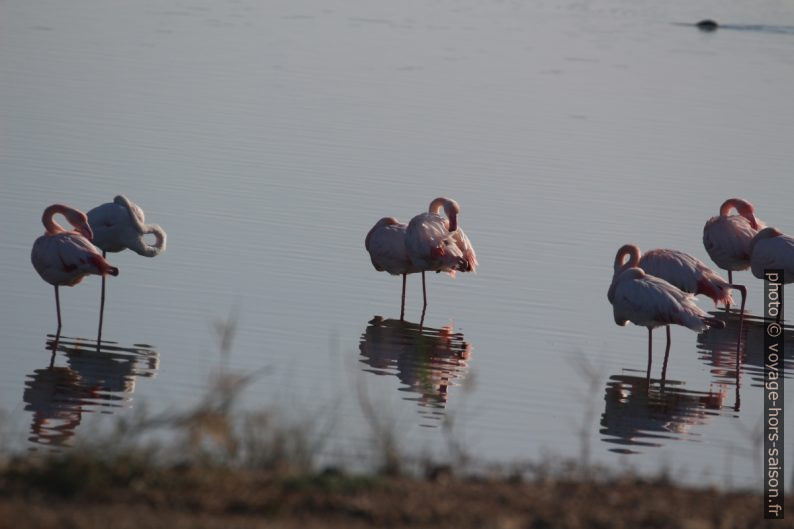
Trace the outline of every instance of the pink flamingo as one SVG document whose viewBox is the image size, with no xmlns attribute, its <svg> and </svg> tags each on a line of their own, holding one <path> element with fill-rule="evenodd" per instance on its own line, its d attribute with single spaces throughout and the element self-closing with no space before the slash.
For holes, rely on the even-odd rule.
<svg viewBox="0 0 794 529">
<path fill-rule="evenodd" d="M 32 247 L 31 261 L 35 269 L 44 280 L 54 286 L 58 321 L 58 335 L 61 328 L 61 319 L 59 299 L 59 285 L 73 286 L 79 283 L 86 275 L 93 274 L 104 276 L 106 273 L 117 277 L 119 270 L 108 263 L 90 241 L 94 235 L 83 212 L 62 204 L 55 204 L 46 208 L 42 216 L 42 221 L 46 229 L 45 234 L 36 239 Z M 53 220 L 55 214 L 62 214 L 76 230 L 67 231 Z"/>
<path fill-rule="evenodd" d="M 158 224 L 145 224 L 145 218 L 143 210 L 136 204 L 123 195 L 117 195 L 112 202 L 103 204 L 92 209 L 87 214 L 88 222 L 93 232 L 94 236 L 92 243 L 102 250 L 102 257 L 106 256 L 106 252 L 120 252 L 126 249 L 130 249 L 139 254 L 148 257 L 154 257 L 165 251 L 167 238 L 166 233 Z M 101 289 L 99 335 L 101 339 L 101 333 L 105 300 L 105 277 L 103 274 Z M 152 234 L 155 238 L 155 244 L 148 244 L 144 238 L 145 234 Z"/>
<path fill-rule="evenodd" d="M 407 225 L 392 217 L 384 217 L 378 221 L 368 233 L 365 239 L 365 248 L 369 253 L 374 268 L 378 271 L 386 271 L 393 275 L 402 275 L 402 298 L 400 320 L 404 320 L 404 314 L 406 279 L 406 274 L 423 271 L 412 263 L 406 247 L 406 233 Z"/>
<path fill-rule="evenodd" d="M 738 271 L 745 270 L 750 267 L 750 243 L 757 232 L 766 226 L 755 215 L 754 206 L 748 201 L 737 198 L 732 198 L 727 200 L 721 205 L 718 216 L 710 218 L 706 223 L 703 230 L 703 244 L 710 257 L 719 267 L 728 271 L 728 283 L 733 284 L 732 271 Z M 732 209 L 736 209 L 738 215 L 728 215 Z"/>
<path fill-rule="evenodd" d="M 429 205 L 428 212 L 417 215 L 410 221 L 406 230 L 405 244 L 411 261 L 422 273 L 423 299 L 425 309 L 427 305 L 425 279 L 425 271 L 447 272 L 454 278 L 456 271 L 467 272 L 474 272 L 478 265 L 475 252 L 467 236 L 457 225 L 457 216 L 460 212 L 460 208 L 456 201 L 448 198 L 440 197 L 433 200 Z M 446 219 L 439 214 L 443 207 Z"/>
<path fill-rule="evenodd" d="M 667 349 L 669 353 L 670 339 L 669 324 L 678 324 L 699 332 L 710 326 L 721 328 L 725 326 L 721 320 L 710 317 L 696 305 L 692 294 L 684 292 L 664 280 L 646 273 L 641 269 L 627 263 L 622 265 L 619 273 L 616 273 L 608 291 L 608 299 L 613 306 L 613 313 L 616 324 L 623 326 L 630 321 L 636 325 L 648 327 L 648 376 L 649 378 L 652 354 L 652 329 L 663 325 L 667 327 Z M 616 257 L 616 265 L 620 256 L 620 251 Z"/>
<path fill-rule="evenodd" d="M 751 260 L 751 269 L 754 276 L 760 279 L 764 279 L 764 269 L 783 269 L 784 275 L 781 282 L 786 284 L 794 282 L 794 237 L 789 236 L 772 227 L 766 227 L 757 233 L 753 239 L 750 246 Z"/>
<path fill-rule="evenodd" d="M 682 291 L 697 295 L 703 294 L 712 299 L 716 305 L 721 302 L 728 308 L 733 301 L 730 293 L 730 289 L 736 289 L 741 293 L 742 299 L 740 316 L 743 314 L 746 298 L 746 286 L 730 284 L 700 260 L 684 252 L 670 249 L 655 249 L 642 254 L 637 246 L 628 243 L 619 249 L 614 262 L 614 279 L 626 267 L 639 267 L 648 274 L 662 279 L 670 283 Z M 628 256 L 628 261 L 624 265 L 624 259 Z"/>
</svg>

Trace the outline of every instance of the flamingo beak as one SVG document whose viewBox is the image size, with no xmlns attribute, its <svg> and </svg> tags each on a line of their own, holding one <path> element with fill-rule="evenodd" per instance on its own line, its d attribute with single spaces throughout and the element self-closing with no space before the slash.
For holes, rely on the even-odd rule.
<svg viewBox="0 0 794 529">
<path fill-rule="evenodd" d="M 456 216 L 452 216 L 449 220 L 449 228 L 448 228 L 450 232 L 453 232 L 457 230 L 457 221 Z"/>
<path fill-rule="evenodd" d="M 753 229 L 758 230 L 759 228 L 759 223 L 757 218 L 754 214 L 750 214 L 750 223 L 753 228 Z"/>
</svg>

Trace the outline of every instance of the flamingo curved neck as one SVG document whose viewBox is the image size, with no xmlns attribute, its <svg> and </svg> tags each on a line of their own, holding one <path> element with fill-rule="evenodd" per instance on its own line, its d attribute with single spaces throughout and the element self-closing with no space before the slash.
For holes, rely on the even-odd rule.
<svg viewBox="0 0 794 529">
<path fill-rule="evenodd" d="M 87 224 L 87 220 L 84 213 L 69 206 L 62 204 L 53 204 L 45 209 L 42 215 L 42 221 L 48 235 L 53 235 L 67 231 L 64 227 L 59 224 L 53 219 L 56 214 L 62 214 L 73 228 L 91 241 L 92 235 L 91 231 Z"/>
<path fill-rule="evenodd" d="M 621 247 L 616 254 L 614 265 L 614 271 L 616 275 L 621 272 L 630 268 L 639 267 L 639 263 L 641 254 L 640 249 L 634 245 L 628 244 Z M 628 261 L 624 263 L 624 257 L 629 256 Z"/>
<path fill-rule="evenodd" d="M 166 232 L 158 225 L 151 224 L 153 225 L 143 225 L 143 230 L 141 234 L 130 247 L 138 254 L 148 257 L 152 257 L 156 256 L 164 251 L 166 247 Z M 145 242 L 143 235 L 146 234 L 153 234 L 156 240 L 153 246 Z"/>
<path fill-rule="evenodd" d="M 131 223 L 140 234 L 147 233 L 145 230 L 146 227 L 136 214 L 136 206 L 126 197 L 122 195 L 119 195 L 114 198 L 114 203 L 123 207 L 126 209 L 129 215 Z"/>
<path fill-rule="evenodd" d="M 123 195 L 119 195 L 114 198 L 114 203 L 125 208 L 128 213 L 131 225 L 139 235 L 134 241 L 130 241 L 129 247 L 138 254 L 149 257 L 153 257 L 165 250 L 167 237 L 165 232 L 159 225 L 143 223 L 143 213 L 140 208 Z M 153 234 L 156 239 L 154 246 L 146 243 L 143 236 L 147 234 Z"/>
<path fill-rule="evenodd" d="M 752 205 L 744 200 L 736 198 L 732 198 L 725 201 L 720 208 L 720 216 L 728 216 L 731 210 L 735 209 L 738 214 L 746 218 L 752 217 L 754 213 L 754 209 Z"/>
<path fill-rule="evenodd" d="M 433 200 L 430 204 L 428 211 L 430 213 L 439 214 L 440 210 L 444 207 L 445 213 L 447 212 L 448 202 L 447 198 L 440 197 Z"/>
<path fill-rule="evenodd" d="M 47 234 L 54 235 L 66 231 L 63 227 L 54 220 L 54 215 L 59 214 L 66 216 L 66 210 L 67 206 L 60 204 L 54 204 L 45 209 L 42 215 L 42 222 L 45 228 Z"/>
<path fill-rule="evenodd" d="M 450 199 L 444 197 L 440 197 L 433 200 L 430 204 L 428 211 L 429 213 L 438 215 L 441 209 L 443 208 L 446 216 L 449 221 L 448 231 L 453 232 L 457 230 L 457 216 L 459 208 L 456 202 Z"/>
</svg>

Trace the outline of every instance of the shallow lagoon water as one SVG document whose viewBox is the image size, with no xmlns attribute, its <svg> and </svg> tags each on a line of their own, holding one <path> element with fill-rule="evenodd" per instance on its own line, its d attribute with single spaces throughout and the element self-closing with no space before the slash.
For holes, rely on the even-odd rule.
<svg viewBox="0 0 794 529">
<path fill-rule="evenodd" d="M 766 223 L 794 233 L 790 203 L 794 115 L 789 88 L 794 80 L 794 35 L 769 30 L 701 32 L 678 24 L 708 18 L 736 25 L 794 27 L 794 7 L 776 2 L 689 3 L 436 1 L 142 2 L 121 5 L 85 0 L 72 4 L 5 2 L 0 23 L 0 217 L 0 264 L 4 272 L 0 318 L 3 352 L 0 386 L 5 442 L 25 449 L 40 418 L 31 387 L 85 387 L 86 379 L 62 349 L 49 372 L 48 334 L 55 331 L 53 291 L 34 272 L 28 258 L 44 207 L 58 200 L 87 210 L 124 192 L 169 232 L 168 251 L 152 260 L 127 252 L 109 256 L 122 273 L 109 281 L 103 337 L 128 354 L 142 343 L 160 359 L 156 367 L 129 371 L 127 384 L 93 385 L 120 405 L 92 394 L 74 430 L 75 436 L 141 405 L 158 410 L 194 404 L 206 389 L 207 377 L 222 363 L 214 324 L 236 314 L 236 331 L 226 367 L 246 372 L 267 368 L 243 396 L 245 408 L 279 407 L 296 416 L 329 417 L 336 424 L 325 449 L 342 456 L 368 449 L 371 435 L 360 404 L 361 385 L 379 415 L 394 424 L 407 451 L 446 453 L 443 417 L 454 418 L 455 436 L 476 457 L 499 462 L 588 453 L 590 460 L 615 469 L 633 467 L 649 473 L 667 466 L 676 480 L 757 487 L 761 463 L 753 442 L 761 425 L 757 325 L 748 325 L 738 377 L 732 339 L 676 329 L 662 389 L 663 332 L 656 331 L 651 387 L 645 389 L 646 331 L 615 326 L 606 296 L 615 250 L 624 243 L 681 249 L 709 262 L 700 240 L 703 224 L 730 195 L 750 199 Z M 430 352 L 423 357 L 390 350 L 375 367 L 367 337 L 399 316 L 400 279 L 373 270 L 362 244 L 367 230 L 383 215 L 406 221 L 439 195 L 453 196 L 462 206 L 460 222 L 476 248 L 481 267 L 476 274 L 428 275 L 430 305 L 420 333 L 421 279 L 409 276 L 406 315 L 411 338 Z M 73 344 L 95 339 L 100 281 L 93 277 L 62 291 L 63 331 Z M 744 272 L 735 277 L 749 286 L 749 312 L 761 315 L 761 283 Z"/>
</svg>

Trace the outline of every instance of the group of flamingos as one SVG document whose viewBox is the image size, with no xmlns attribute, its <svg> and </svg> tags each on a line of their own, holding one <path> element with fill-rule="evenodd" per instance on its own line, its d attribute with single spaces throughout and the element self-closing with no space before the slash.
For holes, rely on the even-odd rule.
<svg viewBox="0 0 794 529">
<path fill-rule="evenodd" d="M 719 214 L 706 222 L 703 232 L 703 243 L 710 257 L 719 267 L 728 271 L 728 282 L 694 256 L 676 250 L 662 249 L 648 251 L 643 255 L 635 245 L 625 245 L 618 250 L 614 263 L 614 274 L 607 294 L 618 326 L 629 322 L 648 328 L 648 353 L 650 361 L 652 349 L 652 330 L 666 325 L 668 349 L 670 342 L 670 324 L 678 324 L 699 332 L 710 326 L 724 327 L 724 321 L 710 317 L 694 303 L 694 295 L 703 294 L 729 308 L 732 302 L 731 289 L 741 292 L 740 322 L 743 316 L 746 299 L 746 287 L 733 283 L 732 273 L 750 268 L 755 277 L 764 279 L 764 269 L 783 269 L 782 283 L 794 283 L 794 239 L 771 227 L 767 227 L 756 217 L 753 205 L 745 200 L 731 197 L 722 204 Z M 54 286 L 59 336 L 61 328 L 59 286 L 73 286 L 92 273 L 102 277 L 99 333 L 101 337 L 106 275 L 118 275 L 119 271 L 105 259 L 106 253 L 131 249 L 141 255 L 154 257 L 166 249 L 166 234 L 159 225 L 145 224 L 143 210 L 125 197 L 120 195 L 111 203 L 102 204 L 86 213 L 62 204 L 55 204 L 45 209 L 42 220 L 47 232 L 35 241 L 31 255 L 32 264 L 43 279 Z M 404 319 L 406 275 L 422 272 L 423 314 L 427 306 L 425 271 L 446 272 L 454 277 L 457 272 L 474 272 L 478 265 L 474 248 L 456 220 L 461 208 L 454 199 L 439 197 L 430 202 L 428 211 L 415 216 L 407 225 L 392 217 L 381 218 L 366 235 L 365 247 L 376 270 L 403 276 L 400 320 Z M 62 214 L 74 229 L 68 231 L 54 221 L 55 214 Z M 149 244 L 144 239 L 145 234 L 154 234 L 155 244 Z"/>
<path fill-rule="evenodd" d="M 63 204 L 55 204 L 45 208 L 42 219 L 46 232 L 34 242 L 31 254 L 32 264 L 42 278 L 54 286 L 58 324 L 56 339 L 60 336 L 61 322 L 59 295 L 59 286 L 73 286 L 81 282 L 85 276 L 94 274 L 102 276 L 102 281 L 98 343 L 101 339 L 102 321 L 105 297 L 105 275 L 118 276 L 119 269 L 111 265 L 105 258 L 107 252 L 119 252 L 128 248 L 143 256 L 154 257 L 166 249 L 166 233 L 159 225 L 144 224 L 144 214 L 141 208 L 124 196 L 120 195 L 115 197 L 113 202 L 100 205 L 86 213 Z M 74 229 L 66 230 L 53 219 L 56 214 L 62 215 Z M 147 243 L 144 236 L 151 233 L 155 239 L 154 245 Z"/>
<path fill-rule="evenodd" d="M 608 292 L 608 299 L 613 307 L 615 323 L 625 326 L 628 321 L 648 328 L 648 351 L 649 367 L 652 351 L 652 329 L 666 325 L 668 352 L 670 344 L 670 324 L 678 324 L 698 332 L 709 326 L 724 327 L 724 321 L 709 316 L 694 303 L 694 295 L 703 294 L 729 309 L 732 302 L 731 290 L 738 290 L 741 294 L 740 326 L 746 300 L 746 287 L 733 283 L 733 272 L 751 268 L 754 277 L 764 279 L 764 269 L 780 269 L 784 271 L 782 283 L 794 283 L 794 237 L 785 235 L 773 227 L 767 227 L 756 217 L 753 205 L 744 199 L 732 198 L 725 201 L 720 208 L 719 215 L 708 219 L 703 230 L 703 241 L 706 251 L 717 266 L 728 271 L 728 281 L 693 256 L 677 250 L 661 249 L 651 250 L 642 255 L 635 245 L 624 245 L 618 250 L 614 263 L 614 274 Z"/>
<path fill-rule="evenodd" d="M 365 247 L 369 254 L 374 268 L 378 271 L 385 271 L 393 275 L 402 275 L 402 297 L 400 319 L 404 320 L 406 275 L 422 272 L 423 302 L 422 321 L 427 304 L 425 280 L 425 271 L 448 272 L 453 278 L 457 272 L 474 272 L 478 265 L 475 252 L 468 238 L 457 223 L 457 217 L 460 212 L 460 207 L 454 199 L 440 197 L 431 201 L 427 212 L 414 216 L 408 224 L 400 223 L 395 217 L 385 217 L 379 220 L 367 234 L 365 240 Z M 445 217 L 440 214 L 443 208 Z"/>
</svg>

